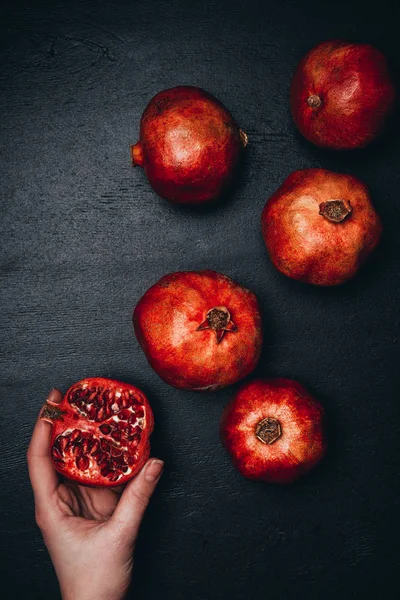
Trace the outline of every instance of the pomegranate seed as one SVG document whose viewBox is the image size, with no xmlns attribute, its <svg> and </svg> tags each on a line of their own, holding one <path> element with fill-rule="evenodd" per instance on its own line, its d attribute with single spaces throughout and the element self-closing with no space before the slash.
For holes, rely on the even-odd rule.
<svg viewBox="0 0 400 600">
<path fill-rule="evenodd" d="M 119 447 L 112 445 L 110 450 L 111 456 L 116 457 L 118 457 L 122 455 L 122 451 Z"/>
<path fill-rule="evenodd" d="M 89 466 L 89 460 L 87 457 L 83 456 L 79 456 L 76 460 L 76 466 L 81 470 L 86 471 Z"/>
<path fill-rule="evenodd" d="M 132 467 L 135 463 L 135 457 L 133 455 L 129 455 L 126 460 L 128 465 Z"/>
<path fill-rule="evenodd" d="M 84 439 L 84 440 L 81 447 L 81 454 L 85 455 L 88 453 L 89 449 L 90 440 L 86 439 Z"/>
<path fill-rule="evenodd" d="M 94 404 L 99 408 L 103 406 L 104 402 L 103 398 L 102 396 L 98 396 L 96 399 Z"/>
<path fill-rule="evenodd" d="M 130 444 L 132 448 L 136 448 L 139 443 L 140 439 L 139 436 L 135 435 L 132 440 L 129 441 L 131 442 Z"/>
<path fill-rule="evenodd" d="M 111 410 L 113 414 L 117 414 L 121 410 L 119 405 L 115 402 L 111 405 Z"/>
<path fill-rule="evenodd" d="M 109 455 L 104 453 L 102 453 L 97 461 L 99 466 L 102 467 L 110 464 Z"/>
<path fill-rule="evenodd" d="M 128 472 L 129 469 L 128 466 L 122 466 L 121 465 L 120 470 L 124 473 Z"/>
<path fill-rule="evenodd" d="M 98 440 L 96 439 L 93 440 L 93 445 L 91 450 L 91 454 L 94 455 L 97 453 L 100 447 L 100 444 Z"/>
<path fill-rule="evenodd" d="M 110 444 L 106 439 L 102 438 L 100 440 L 100 446 L 103 451 L 108 452 L 110 451 Z"/>
<path fill-rule="evenodd" d="M 111 436 L 114 440 L 119 441 L 120 441 L 122 437 L 122 433 L 121 431 L 117 429 L 111 433 Z"/>
<path fill-rule="evenodd" d="M 131 415 L 131 411 L 128 409 L 123 409 L 119 414 L 119 418 L 122 419 L 127 420 L 129 419 Z"/>
<path fill-rule="evenodd" d="M 62 456 L 58 449 L 54 447 L 53 447 L 51 452 L 53 460 L 58 461 L 62 460 Z"/>
<path fill-rule="evenodd" d="M 138 418 L 142 418 L 144 415 L 144 411 L 143 407 L 140 407 L 136 408 L 135 406 L 135 413 L 137 417 Z"/>
<path fill-rule="evenodd" d="M 103 419 L 105 415 L 105 411 L 104 407 L 102 407 L 98 409 L 96 417 L 96 420 L 99 421 L 103 420 Z"/>
<path fill-rule="evenodd" d="M 99 428 L 101 432 L 105 435 L 108 435 L 111 431 L 111 426 L 108 424 L 104 424 L 99 427 Z"/>
<path fill-rule="evenodd" d="M 111 471 L 110 465 L 108 464 L 104 466 L 103 467 L 101 470 L 101 475 L 104 477 L 108 475 Z"/>
<path fill-rule="evenodd" d="M 70 441 L 74 442 L 74 441 L 78 440 L 81 436 L 81 432 L 77 429 L 74 429 L 69 436 Z"/>
</svg>

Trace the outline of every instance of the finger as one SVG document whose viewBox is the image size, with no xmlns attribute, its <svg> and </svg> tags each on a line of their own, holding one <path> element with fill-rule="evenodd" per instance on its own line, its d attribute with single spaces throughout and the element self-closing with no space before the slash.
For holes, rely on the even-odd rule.
<svg viewBox="0 0 400 600">
<path fill-rule="evenodd" d="M 34 428 L 30 444 L 28 449 L 27 456 L 29 474 L 35 498 L 37 505 L 45 503 L 56 489 L 58 485 L 58 477 L 53 465 L 49 450 L 51 430 L 51 425 L 41 420 L 40 415 Z M 59 403 L 62 398 L 61 391 L 54 389 L 49 394 L 48 401 L 54 403 Z"/>
<path fill-rule="evenodd" d="M 112 516 L 109 522 L 110 526 L 118 529 L 118 533 L 127 541 L 133 543 L 135 540 L 147 506 L 152 495 L 162 474 L 164 465 L 163 461 L 156 459 L 149 459 L 137 477 L 128 483 Z"/>
</svg>

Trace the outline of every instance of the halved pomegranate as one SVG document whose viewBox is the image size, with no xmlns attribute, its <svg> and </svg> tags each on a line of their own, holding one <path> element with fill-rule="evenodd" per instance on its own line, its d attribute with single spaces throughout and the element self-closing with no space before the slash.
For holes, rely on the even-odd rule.
<svg viewBox="0 0 400 600">
<path fill-rule="evenodd" d="M 51 438 L 51 454 L 56 470 L 66 477 L 84 485 L 110 487 L 125 483 L 137 474 L 149 457 L 150 451 L 149 437 L 152 432 L 154 423 L 153 414 L 147 398 L 142 391 L 132 385 L 105 378 L 89 378 L 78 382 L 68 390 L 60 404 L 47 402 L 40 418 L 51 423 L 53 427 Z"/>
</svg>

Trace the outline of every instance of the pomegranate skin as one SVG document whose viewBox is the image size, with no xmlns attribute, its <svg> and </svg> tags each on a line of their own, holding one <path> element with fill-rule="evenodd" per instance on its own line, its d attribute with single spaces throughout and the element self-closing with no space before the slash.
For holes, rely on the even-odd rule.
<svg viewBox="0 0 400 600">
<path fill-rule="evenodd" d="M 292 483 L 320 462 L 326 450 L 326 444 L 324 430 L 324 412 L 322 407 L 298 382 L 281 378 L 274 379 L 260 379 L 244 384 L 224 410 L 220 425 L 220 433 L 222 441 L 238 471 L 246 478 L 274 483 L 285 484 Z"/>
<path fill-rule="evenodd" d="M 262 232 L 272 262 L 279 271 L 291 278 L 316 285 L 327 286 L 342 284 L 353 277 L 378 243 L 382 232 L 382 224 L 372 205 L 367 187 L 359 180 L 352 176 L 334 173 L 324 169 L 306 169 L 293 172 L 266 203 L 262 215 Z"/>
<path fill-rule="evenodd" d="M 296 125 L 305 138 L 318 146 L 340 150 L 359 148 L 368 145 L 382 131 L 386 118 L 393 108 L 395 96 L 395 89 L 390 76 L 384 55 L 371 45 L 350 43 L 338 40 L 322 42 L 311 50 L 301 61 L 293 77 L 290 95 L 291 112 Z"/>
<path fill-rule="evenodd" d="M 247 143 L 247 136 L 237 125 L 233 118 L 220 101 L 202 89 L 188 86 L 182 86 L 165 90 L 157 94 L 146 107 L 141 120 L 139 141 L 131 147 L 132 163 L 143 167 L 150 184 L 158 195 L 172 202 L 195 204 L 211 201 L 219 197 L 230 183 L 242 149 Z"/>
<path fill-rule="evenodd" d="M 194 272 L 177 272 L 164 276 L 144 294 L 134 310 L 133 319 L 135 334 L 151 366 L 165 382 L 177 388 L 200 391 L 212 391 L 234 383 L 249 374 L 255 367 L 259 359 L 262 342 L 261 317 L 256 296 L 225 275 L 209 270 Z"/>
</svg>

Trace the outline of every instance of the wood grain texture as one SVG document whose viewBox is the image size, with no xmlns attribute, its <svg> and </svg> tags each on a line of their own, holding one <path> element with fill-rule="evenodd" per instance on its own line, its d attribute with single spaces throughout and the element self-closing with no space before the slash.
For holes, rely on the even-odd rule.
<svg viewBox="0 0 400 600">
<path fill-rule="evenodd" d="M 337 37 L 376 44 L 387 54 L 395 74 L 400 70 L 397 22 L 392 3 L 362 4 L 362 10 L 342 0 L 333 3 L 285 0 L 262 2 L 88 0 L 20 1 L 2 3 L 0 10 L 1 331 L 0 355 L 2 400 L 1 427 L 1 558 L 3 599 L 59 599 L 57 582 L 34 519 L 25 455 L 34 421 L 49 390 L 55 385 L 64 390 L 80 378 L 98 375 L 123 379 L 144 388 L 155 412 L 154 454 L 166 460 L 166 470 L 145 520 L 139 541 L 132 598 L 143 600 L 245 600 L 262 597 L 271 600 L 389 599 L 398 567 L 399 377 L 400 218 L 399 117 L 393 119 L 391 129 L 379 142 L 364 151 L 341 154 L 317 150 L 300 137 L 291 121 L 288 104 L 290 77 L 302 55 L 318 41 Z M 236 387 L 206 396 L 168 388 L 150 369 L 134 337 L 131 322 L 132 308 L 147 288 L 168 271 L 211 268 L 230 275 L 258 294 L 264 312 L 265 346 L 257 375 L 296 378 L 325 405 L 330 423 L 331 450 L 319 469 L 293 487 L 282 488 L 245 481 L 235 472 L 217 437 L 220 413 Z M 353 282 L 337 289 L 318 289 L 288 280 L 275 271 L 267 257 L 260 231 L 260 215 L 266 200 L 293 169 L 321 167 L 353 174 L 368 183 L 385 228 L 383 242 L 371 261 Z M 154 195 L 141 171 L 130 166 L 129 145 L 136 141 L 141 113 L 152 96 L 163 88 L 182 84 L 199 85 L 221 99 L 250 138 L 239 179 L 228 200 L 204 209 L 174 207 Z"/>
</svg>

